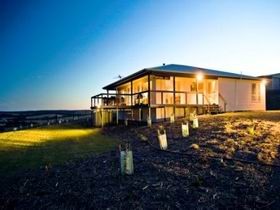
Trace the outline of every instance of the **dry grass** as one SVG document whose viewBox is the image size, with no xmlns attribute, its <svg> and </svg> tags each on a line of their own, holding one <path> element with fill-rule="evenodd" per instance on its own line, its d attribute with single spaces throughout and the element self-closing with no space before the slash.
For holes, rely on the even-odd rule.
<svg viewBox="0 0 280 210">
<path fill-rule="evenodd" d="M 205 155 L 223 157 L 244 159 L 245 160 L 258 161 L 270 164 L 280 164 L 280 111 L 267 112 L 244 112 L 228 113 L 216 115 L 207 115 L 199 116 L 199 121 L 200 127 L 195 130 L 190 127 L 190 136 L 186 138 L 182 138 L 181 121 L 171 124 L 168 122 L 164 122 L 163 124 L 167 134 L 169 142 L 169 149 L 178 151 L 185 152 L 189 149 L 196 150 L 197 146 L 201 155 Z M 143 134 L 149 136 L 149 139 L 153 140 L 154 138 L 153 134 L 157 125 L 153 125 L 152 129 L 148 128 L 143 128 Z M 192 145 L 198 145 L 195 147 Z"/>
<path fill-rule="evenodd" d="M 257 159 L 262 162 L 268 163 L 272 163 L 279 155 L 278 150 L 280 143 L 278 136 L 280 135 L 279 123 L 265 120 L 260 121 L 252 120 L 241 120 L 237 120 L 234 122 L 228 122 L 225 126 L 225 131 L 231 134 L 234 133 L 239 137 L 235 141 L 231 140 L 231 145 L 226 141 L 226 146 L 230 147 L 231 152 L 234 153 L 235 149 L 237 149 L 233 147 L 237 146 L 239 150 L 241 149 L 257 153 Z M 228 148 L 227 149 L 228 152 Z"/>
<path fill-rule="evenodd" d="M 219 115 L 219 118 L 223 118 L 224 124 L 224 129 L 222 136 L 229 138 L 223 142 L 225 143 L 219 145 L 219 149 L 225 152 L 226 156 L 234 156 L 236 151 L 241 151 L 250 154 L 256 154 L 256 158 L 260 161 L 266 163 L 272 163 L 279 158 L 280 138 L 279 140 L 280 132 L 280 112 L 273 112 L 252 112 L 230 113 Z M 212 140 L 208 142 L 211 144 L 214 141 Z"/>
</svg>

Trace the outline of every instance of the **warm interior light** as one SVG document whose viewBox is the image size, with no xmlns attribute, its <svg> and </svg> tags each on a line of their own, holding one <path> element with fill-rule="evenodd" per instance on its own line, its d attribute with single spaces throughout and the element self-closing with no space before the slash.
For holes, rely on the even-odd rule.
<svg viewBox="0 0 280 210">
<path fill-rule="evenodd" d="M 197 81 L 199 81 L 203 80 L 204 77 L 202 73 L 200 72 L 201 73 L 197 73 L 196 77 Z"/>
</svg>

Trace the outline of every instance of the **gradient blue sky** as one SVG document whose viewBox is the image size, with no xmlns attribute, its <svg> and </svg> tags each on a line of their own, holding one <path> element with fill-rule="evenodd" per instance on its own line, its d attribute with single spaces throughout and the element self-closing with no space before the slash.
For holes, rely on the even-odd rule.
<svg viewBox="0 0 280 210">
<path fill-rule="evenodd" d="M 88 109 L 90 105 L 90 97 L 102 91 L 102 87 L 109 83 L 114 81 L 119 74 L 125 76 L 143 68 L 172 63 L 183 64 L 216 69 L 252 75 L 259 75 L 280 72 L 280 1 L 264 0 L 203 0 L 183 1 L 171 0 L 108 1 L 104 0 L 100 1 L 40 0 L 0 0 L 0 110 L 72 109 Z"/>
</svg>

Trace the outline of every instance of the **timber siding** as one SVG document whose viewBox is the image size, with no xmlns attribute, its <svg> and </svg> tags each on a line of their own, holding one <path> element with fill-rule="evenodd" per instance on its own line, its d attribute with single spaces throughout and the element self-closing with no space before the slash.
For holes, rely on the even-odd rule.
<svg viewBox="0 0 280 210">
<path fill-rule="evenodd" d="M 220 78 L 218 79 L 219 87 L 219 93 L 226 99 L 227 103 L 227 111 L 247 111 L 249 110 L 254 111 L 258 111 L 258 110 L 262 111 L 266 110 L 266 94 L 264 85 L 261 84 L 261 81 L 256 80 L 256 81 L 252 80 L 236 79 Z M 255 83 L 259 85 L 260 85 L 260 100 L 252 100 L 252 84 Z"/>
</svg>

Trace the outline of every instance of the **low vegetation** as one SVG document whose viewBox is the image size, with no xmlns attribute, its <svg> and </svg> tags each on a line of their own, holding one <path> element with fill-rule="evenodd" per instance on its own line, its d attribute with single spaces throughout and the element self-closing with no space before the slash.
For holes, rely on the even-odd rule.
<svg viewBox="0 0 280 210">
<path fill-rule="evenodd" d="M 169 142 L 169 149 L 172 150 L 182 152 L 191 152 L 188 148 L 199 150 L 199 155 L 232 159 L 241 159 L 247 161 L 255 161 L 264 164 L 275 164 L 280 165 L 280 155 L 279 151 L 280 145 L 280 141 L 278 137 L 280 136 L 280 111 L 272 111 L 270 112 L 244 112 L 228 113 L 217 115 L 205 115 L 199 117 L 200 125 L 199 129 L 194 129 L 190 128 L 190 136 L 186 138 L 181 137 L 181 123 L 180 121 L 173 124 L 166 122 L 163 123 L 167 133 Z M 155 134 L 158 127 L 154 125 L 151 132 L 145 128 L 138 131 L 156 145 L 157 141 Z"/>
<path fill-rule="evenodd" d="M 55 165 L 63 163 L 68 160 L 82 157 L 90 153 L 100 153 L 111 149 L 118 143 L 113 138 L 103 135 L 101 130 L 97 128 L 84 128 L 78 125 L 55 125 L 49 127 L 37 128 L 19 131 L 0 133 L 0 175 L 10 175 L 18 171 L 28 169 L 33 169 L 41 167 L 51 167 Z"/>
</svg>

